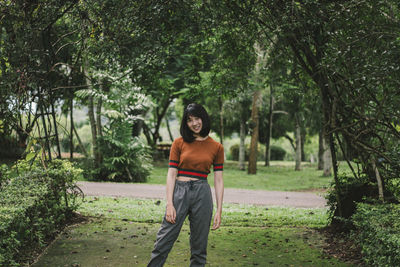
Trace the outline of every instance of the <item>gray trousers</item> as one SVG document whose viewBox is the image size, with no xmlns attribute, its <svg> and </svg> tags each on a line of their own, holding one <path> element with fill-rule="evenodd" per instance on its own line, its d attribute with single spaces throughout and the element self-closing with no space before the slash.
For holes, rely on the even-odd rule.
<svg viewBox="0 0 400 267">
<path fill-rule="evenodd" d="M 148 267 L 159 267 L 163 266 L 172 247 L 178 236 L 187 215 L 189 215 L 190 227 L 190 240 L 191 252 L 190 267 L 201 266 L 205 266 L 206 262 L 207 247 L 208 237 L 213 210 L 213 206 L 212 195 L 210 187 L 206 180 L 197 180 L 188 182 L 176 181 L 173 196 L 173 203 L 176 210 L 176 217 L 175 224 L 169 223 L 164 216 L 163 222 L 157 234 L 157 237 Z"/>
</svg>

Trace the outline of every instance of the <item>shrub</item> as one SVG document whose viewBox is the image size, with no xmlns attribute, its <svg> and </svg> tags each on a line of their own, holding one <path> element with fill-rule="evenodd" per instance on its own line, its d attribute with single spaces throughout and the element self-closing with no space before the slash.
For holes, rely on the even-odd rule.
<svg viewBox="0 0 400 267">
<path fill-rule="evenodd" d="M 361 203 L 357 205 L 357 210 L 352 217 L 352 221 L 356 228 L 353 232 L 354 238 L 361 248 L 364 260 L 368 266 L 400 266 L 400 204 L 371 204 Z"/>
<path fill-rule="evenodd" d="M 9 159 L 11 158 L 14 159 L 20 158 L 23 153 L 25 149 L 25 147 L 21 147 L 15 138 L 9 136 L 1 135 L 0 138 L 0 148 L 1 146 L 0 153 L 0 158 Z"/>
<path fill-rule="evenodd" d="M 393 179 L 389 179 L 386 183 L 386 189 L 393 195 L 394 201 L 400 202 L 400 178 L 391 178 Z"/>
<path fill-rule="evenodd" d="M 239 144 L 235 144 L 230 147 L 230 151 L 231 159 L 235 161 L 238 161 L 239 159 Z M 249 155 L 249 151 L 247 147 L 246 146 L 245 153 L 245 159 L 247 162 Z"/>
<path fill-rule="evenodd" d="M 0 191 L 3 185 L 7 182 L 8 178 L 7 172 L 8 174 L 8 169 L 7 165 L 3 164 L 1 165 L 0 166 Z"/>
<path fill-rule="evenodd" d="M 0 266 L 18 266 L 20 262 L 24 261 L 23 257 L 27 256 L 26 252 L 38 248 L 43 247 L 46 241 L 55 234 L 62 225 L 72 216 L 73 212 L 77 207 L 77 198 L 80 194 L 80 190 L 76 186 L 74 181 L 81 172 L 79 169 L 74 168 L 69 161 L 55 160 L 47 164 L 47 168 L 43 168 L 38 161 L 33 162 L 21 161 L 15 166 L 7 174 L 9 178 L 0 192 Z"/>
<path fill-rule="evenodd" d="M 89 178 L 90 177 L 96 180 L 103 180 L 125 182 L 145 182 L 149 174 L 152 167 L 151 162 L 150 150 L 139 137 L 132 137 L 132 133 L 131 124 L 125 120 L 113 119 L 109 126 L 105 131 L 104 135 L 98 139 L 99 148 L 102 158 L 102 162 L 99 168 L 90 168 Z"/>
<path fill-rule="evenodd" d="M 99 141 L 101 145 L 101 150 L 103 157 L 103 165 L 99 171 L 98 178 L 102 180 L 109 180 L 123 182 L 145 182 L 150 172 L 152 166 L 150 163 L 150 155 L 147 147 L 138 137 L 131 137 L 127 140 L 121 141 L 110 136 L 104 136 Z"/>
<path fill-rule="evenodd" d="M 334 182 L 332 182 L 331 187 L 326 196 L 327 201 L 330 211 L 330 215 L 333 224 L 348 223 L 348 219 L 353 215 L 356 209 L 356 203 L 362 201 L 364 197 L 373 197 L 377 195 L 377 190 L 374 184 L 370 182 L 369 178 L 365 175 L 360 177 L 357 179 L 352 176 L 340 175 L 338 176 L 339 184 L 339 188 L 335 188 Z M 335 190 L 338 189 L 340 193 L 340 197 L 343 211 L 342 217 L 339 217 L 339 213 L 337 204 L 337 200 Z M 345 225 L 346 227 L 352 225 Z"/>
<path fill-rule="evenodd" d="M 239 144 L 235 144 L 230 147 L 230 155 L 231 155 L 230 159 L 233 160 L 238 161 L 239 159 Z M 257 160 L 260 161 L 265 160 L 265 146 L 261 145 L 259 145 L 258 149 L 258 153 Z M 250 146 L 251 145 L 247 144 L 245 146 L 245 161 L 248 161 L 249 157 Z"/>
<path fill-rule="evenodd" d="M 270 159 L 273 160 L 284 160 L 286 153 L 285 149 L 282 148 L 278 146 L 272 145 L 271 148 L 271 154 Z"/>
</svg>

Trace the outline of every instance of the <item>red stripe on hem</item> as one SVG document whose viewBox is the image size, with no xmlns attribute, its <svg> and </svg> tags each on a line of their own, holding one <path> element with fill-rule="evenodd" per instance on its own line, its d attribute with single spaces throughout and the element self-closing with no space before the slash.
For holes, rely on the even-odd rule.
<svg viewBox="0 0 400 267">
<path fill-rule="evenodd" d="M 209 175 L 204 174 L 200 174 L 192 172 L 186 171 L 178 171 L 178 174 L 184 174 L 196 176 L 201 177 L 205 177 L 205 178 Z"/>
</svg>

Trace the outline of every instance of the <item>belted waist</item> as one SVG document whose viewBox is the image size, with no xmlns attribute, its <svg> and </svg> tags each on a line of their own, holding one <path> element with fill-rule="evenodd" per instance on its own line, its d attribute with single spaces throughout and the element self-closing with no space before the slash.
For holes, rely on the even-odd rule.
<svg viewBox="0 0 400 267">
<path fill-rule="evenodd" d="M 189 189 L 193 189 L 193 186 L 196 185 L 205 183 L 208 184 L 207 180 L 202 180 L 198 179 L 200 180 L 194 180 L 184 181 L 176 180 L 176 184 L 178 184 L 180 186 L 189 186 Z"/>
</svg>

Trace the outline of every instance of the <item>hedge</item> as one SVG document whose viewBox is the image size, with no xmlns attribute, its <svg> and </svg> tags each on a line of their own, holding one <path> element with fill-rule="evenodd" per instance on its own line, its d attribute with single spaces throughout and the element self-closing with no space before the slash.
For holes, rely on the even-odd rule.
<svg viewBox="0 0 400 267">
<path fill-rule="evenodd" d="M 275 145 L 271 145 L 271 156 L 270 160 L 284 160 L 286 153 L 284 149 L 280 147 Z M 239 144 L 235 144 L 230 147 L 230 159 L 233 160 L 238 161 L 239 159 Z M 259 148 L 257 161 L 258 160 L 265 160 L 265 146 L 260 146 Z M 248 143 L 245 147 L 245 160 L 248 161 L 250 148 L 249 144 Z"/>
<path fill-rule="evenodd" d="M 27 256 L 27 252 L 45 246 L 47 240 L 53 236 L 66 222 L 72 215 L 77 206 L 76 201 L 79 191 L 74 182 L 80 171 L 72 166 L 68 161 L 55 160 L 45 169 L 36 163 L 27 170 L 28 163 L 21 161 L 18 168 L 13 168 L 14 172 L 18 169 L 17 176 L 11 172 L 8 173 L 9 179 L 3 182 L 2 189 L 0 192 L 0 266 L 18 266 L 24 261 Z"/>
<path fill-rule="evenodd" d="M 351 217 L 356 230 L 352 233 L 356 241 L 361 248 L 363 256 L 363 259 L 368 266 L 400 266 L 400 204 L 374 204 L 358 203 L 356 213 Z"/>
</svg>

